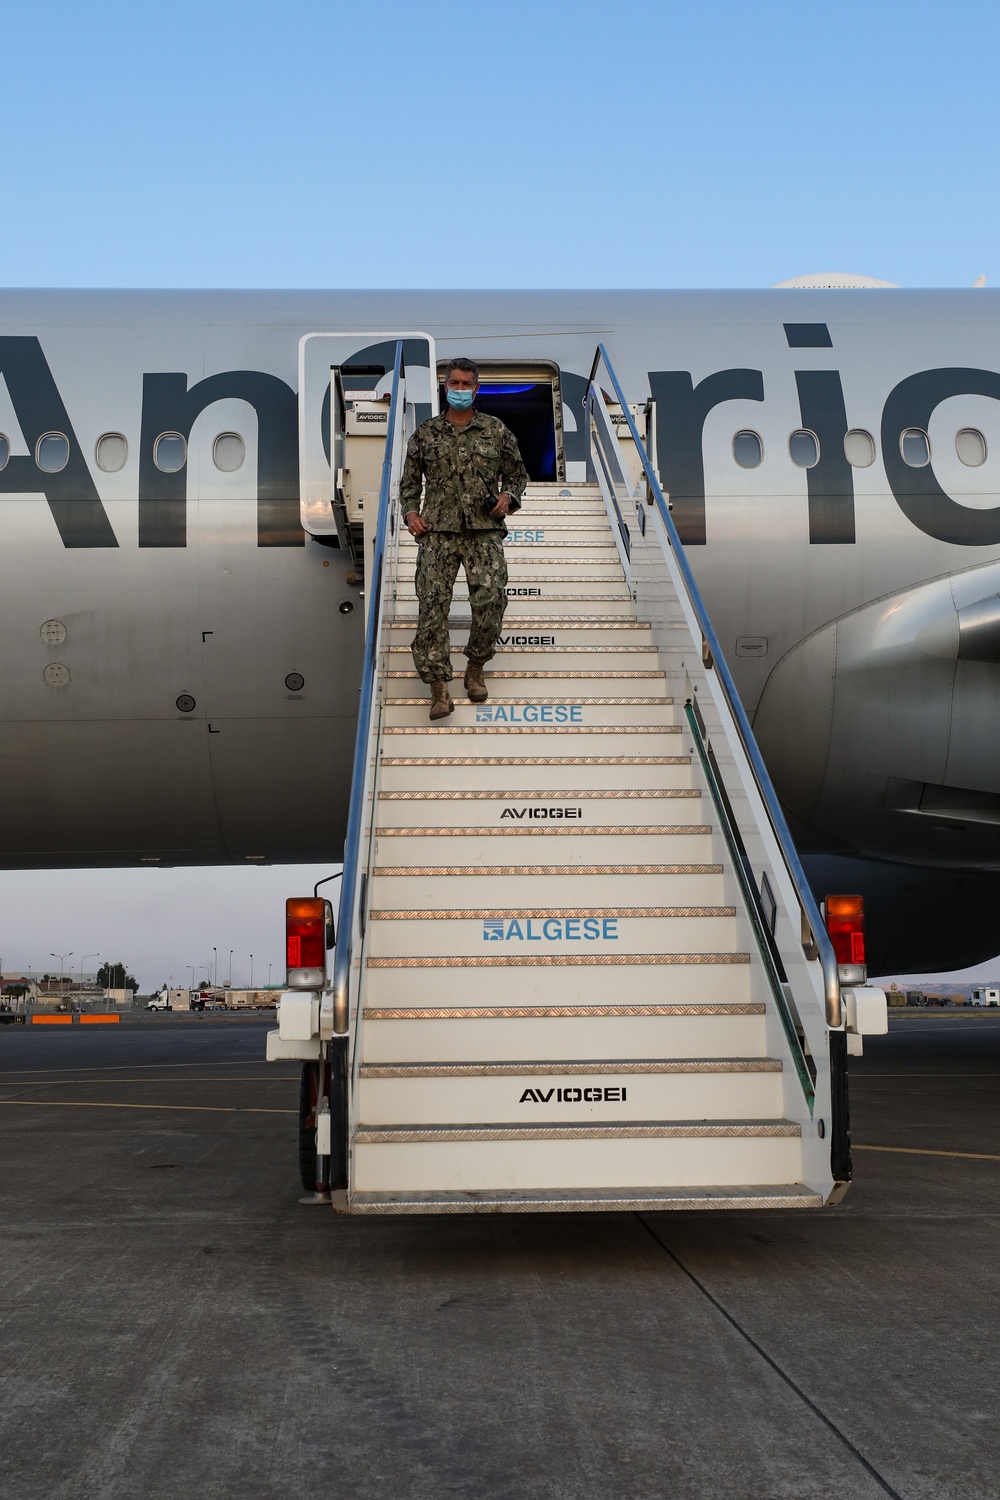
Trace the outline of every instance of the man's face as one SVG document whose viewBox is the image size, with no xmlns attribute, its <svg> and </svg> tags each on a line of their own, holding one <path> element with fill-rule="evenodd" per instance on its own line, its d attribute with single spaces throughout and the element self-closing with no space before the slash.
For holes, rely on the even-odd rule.
<svg viewBox="0 0 1000 1500">
<path fill-rule="evenodd" d="M 455 369 L 448 376 L 445 388 L 455 390 L 468 390 L 474 393 L 478 390 L 478 380 L 472 372 Z"/>
</svg>

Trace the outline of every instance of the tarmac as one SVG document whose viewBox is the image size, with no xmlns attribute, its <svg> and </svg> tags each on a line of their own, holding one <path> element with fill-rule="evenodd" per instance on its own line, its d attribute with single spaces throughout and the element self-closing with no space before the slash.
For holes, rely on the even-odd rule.
<svg viewBox="0 0 1000 1500">
<path fill-rule="evenodd" d="M 891 1496 L 917 1500 L 1000 1496 L 998 1297 L 1000 1293 L 1000 1014 L 947 1012 L 893 1015 L 889 1038 L 871 1039 L 851 1070 L 856 1182 L 841 1208 L 813 1212 L 357 1219 L 300 1206 L 295 1154 L 298 1068 L 262 1063 L 268 1016 L 142 1016 L 113 1027 L 4 1028 L 0 1033 L 0 1478 L 4 1500 L 274 1500 L 332 1494 L 345 1500 L 568 1500 Z"/>
</svg>

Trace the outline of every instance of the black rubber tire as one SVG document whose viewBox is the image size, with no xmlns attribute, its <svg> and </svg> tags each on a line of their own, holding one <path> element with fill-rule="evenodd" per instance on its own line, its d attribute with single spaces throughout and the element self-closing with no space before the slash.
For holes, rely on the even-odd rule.
<svg viewBox="0 0 1000 1500">
<path fill-rule="evenodd" d="M 316 1087 L 319 1064 L 307 1062 L 303 1064 L 300 1086 L 299 1109 L 299 1146 L 298 1150 L 300 1174 L 303 1188 L 308 1192 L 313 1192 L 316 1187 L 317 1156 L 316 1151 L 316 1132 L 314 1114 L 316 1099 Z"/>
</svg>

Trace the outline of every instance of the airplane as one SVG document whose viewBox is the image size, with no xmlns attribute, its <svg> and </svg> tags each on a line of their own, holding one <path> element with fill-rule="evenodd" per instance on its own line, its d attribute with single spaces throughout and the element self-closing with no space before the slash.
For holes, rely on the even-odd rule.
<svg viewBox="0 0 1000 1500">
<path fill-rule="evenodd" d="M 418 418 L 437 408 L 437 362 L 465 353 L 480 363 L 483 407 L 501 416 L 516 433 L 533 480 L 558 484 L 587 478 L 582 400 L 598 340 L 604 342 L 645 430 L 676 524 L 817 893 L 851 890 L 865 895 L 871 972 L 953 968 L 1000 951 L 1000 355 L 1000 298 L 990 289 L 908 291 L 854 277 L 815 277 L 760 291 L 11 291 L 0 293 L 0 611 L 4 692 L 0 715 L 0 864 L 7 868 L 287 862 L 336 859 L 344 837 L 364 630 L 363 473 L 334 529 L 306 528 L 315 483 L 330 485 L 331 368 L 338 368 L 349 433 L 378 427 L 396 337 L 403 335 Z"/>
</svg>

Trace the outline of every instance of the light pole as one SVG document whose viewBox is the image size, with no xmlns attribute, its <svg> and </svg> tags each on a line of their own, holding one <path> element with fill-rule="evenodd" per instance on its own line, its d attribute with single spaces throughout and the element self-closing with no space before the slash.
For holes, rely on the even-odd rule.
<svg viewBox="0 0 1000 1500">
<path fill-rule="evenodd" d="M 232 968 L 233 950 L 229 950 L 229 988 L 232 989 Z"/>
<path fill-rule="evenodd" d="M 194 966 L 189 964 L 185 966 L 189 968 L 191 976 L 191 990 L 193 990 L 195 986 L 194 979 L 195 970 Z"/>
<path fill-rule="evenodd" d="M 54 953 L 50 951 L 50 956 L 59 957 L 61 966 L 60 971 L 60 988 L 62 988 L 64 977 L 64 971 L 65 959 L 73 955 L 73 950 L 65 954 Z"/>
<path fill-rule="evenodd" d="M 217 986 L 217 947 L 213 945 L 213 963 L 212 978 L 213 988 Z"/>
<path fill-rule="evenodd" d="M 81 960 L 80 971 L 80 984 L 82 988 L 82 985 L 83 968 L 87 958 L 95 956 L 101 956 L 100 951 L 95 953 L 85 954 Z"/>
<path fill-rule="evenodd" d="M 253 969 L 254 957 L 252 953 L 249 955 L 250 961 L 250 988 L 252 991 L 254 986 L 253 979 Z"/>
<path fill-rule="evenodd" d="M 273 964 L 269 963 L 268 968 L 268 990 L 271 986 L 271 979 L 272 965 Z"/>
</svg>

